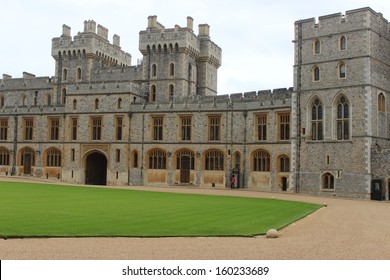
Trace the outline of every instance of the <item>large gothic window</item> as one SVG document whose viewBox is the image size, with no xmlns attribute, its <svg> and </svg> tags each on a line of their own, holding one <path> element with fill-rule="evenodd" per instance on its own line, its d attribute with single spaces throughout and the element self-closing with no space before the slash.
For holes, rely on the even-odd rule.
<svg viewBox="0 0 390 280">
<path fill-rule="evenodd" d="M 149 159 L 149 169 L 160 169 L 158 170 L 166 169 L 166 155 L 165 151 L 159 149 L 155 149 L 155 150 L 150 151 L 148 155 Z"/>
<path fill-rule="evenodd" d="M 223 171 L 224 169 L 224 153 L 218 150 L 209 150 L 205 155 L 205 170 L 218 170 Z"/>
<path fill-rule="evenodd" d="M 312 141 L 323 140 L 323 106 L 319 99 L 317 97 L 312 104 L 311 109 L 311 137 Z"/>
<path fill-rule="evenodd" d="M 350 109 L 348 100 L 343 96 L 338 99 L 337 106 L 336 126 L 337 130 L 337 140 L 349 140 L 350 138 Z"/>
<path fill-rule="evenodd" d="M 46 155 L 46 166 L 51 167 L 61 167 L 61 151 L 55 148 L 51 148 L 47 150 Z"/>
<path fill-rule="evenodd" d="M 253 155 L 253 171 L 264 172 L 269 172 L 270 170 L 270 155 L 267 151 L 263 150 L 257 150 Z"/>
<path fill-rule="evenodd" d="M 330 173 L 326 173 L 322 175 L 322 189 L 327 190 L 333 190 L 334 188 L 334 176 Z"/>
</svg>

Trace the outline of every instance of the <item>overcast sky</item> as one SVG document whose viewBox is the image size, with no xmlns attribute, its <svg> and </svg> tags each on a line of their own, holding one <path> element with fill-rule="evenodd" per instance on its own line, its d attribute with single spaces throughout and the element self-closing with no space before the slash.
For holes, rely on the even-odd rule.
<svg viewBox="0 0 390 280">
<path fill-rule="evenodd" d="M 390 0 L 328 0 L 324 1 L 290 0 L 198 0 L 194 1 L 176 0 L 54 0 L 0 0 L 0 74 L 8 74 L 16 78 L 22 77 L 23 70 L 39 76 L 54 76 L 54 61 L 51 55 L 51 39 L 62 35 L 62 25 L 66 24 L 72 28 L 72 36 L 83 30 L 83 20 L 93 20 L 109 29 L 109 41 L 115 33 L 121 36 L 121 49 L 132 54 L 132 66 L 143 56 L 138 50 L 138 39 L 139 31 L 146 29 L 148 16 L 157 15 L 157 20 L 167 28 L 172 28 L 177 24 L 185 28 L 187 15 L 194 18 L 194 30 L 197 35 L 199 24 L 206 23 L 210 25 L 210 37 L 222 50 L 222 65 L 219 69 L 218 86 L 218 94 L 225 94 L 275 88 L 289 87 L 293 86 L 293 55 L 294 21 L 330 14 L 368 6 L 390 20 Z"/>
</svg>

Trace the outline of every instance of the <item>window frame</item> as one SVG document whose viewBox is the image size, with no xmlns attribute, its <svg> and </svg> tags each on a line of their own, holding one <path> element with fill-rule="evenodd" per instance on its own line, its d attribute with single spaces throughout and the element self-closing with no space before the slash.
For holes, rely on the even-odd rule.
<svg viewBox="0 0 390 280">
<path fill-rule="evenodd" d="M 220 142 L 222 139 L 222 116 L 220 115 L 209 115 L 208 118 L 208 141 L 213 142 Z"/>
</svg>

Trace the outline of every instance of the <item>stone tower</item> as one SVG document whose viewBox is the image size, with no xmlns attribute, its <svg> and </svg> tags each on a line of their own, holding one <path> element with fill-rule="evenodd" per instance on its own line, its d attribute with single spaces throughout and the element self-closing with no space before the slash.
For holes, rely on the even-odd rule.
<svg viewBox="0 0 390 280">
<path fill-rule="evenodd" d="M 210 27 L 206 24 L 199 25 L 199 32 L 197 37 L 193 30 L 193 19 L 187 16 L 187 26 L 183 28 L 177 25 L 173 28 L 167 29 L 157 21 L 157 16 L 150 16 L 148 19 L 148 26 L 146 30 L 140 32 L 139 37 L 139 49 L 143 56 L 143 77 L 145 96 L 149 101 L 170 100 L 196 95 L 208 96 L 217 94 L 217 70 L 221 64 L 221 49 L 214 43 L 210 40 L 209 31 Z"/>
<path fill-rule="evenodd" d="M 347 11 L 345 15 L 339 13 L 320 17 L 317 22 L 314 18 L 297 21 L 295 25 L 295 42 L 294 91 L 292 106 L 293 117 L 292 158 L 293 184 L 297 191 L 318 194 L 324 193 L 352 197 L 366 197 L 370 192 L 371 182 L 376 178 L 375 171 L 372 167 L 372 161 L 378 142 L 381 147 L 389 147 L 389 123 L 387 95 L 390 90 L 390 61 L 389 52 L 390 46 L 389 25 L 382 15 L 368 8 Z"/>
<path fill-rule="evenodd" d="M 52 39 L 52 56 L 55 60 L 55 75 L 57 87 L 57 104 L 64 104 L 66 96 L 66 88 L 67 84 L 82 83 L 89 83 L 92 78 L 92 69 L 111 67 L 122 67 L 131 65 L 131 55 L 121 50 L 120 43 L 120 37 L 114 34 L 112 44 L 108 39 L 108 29 L 100 25 L 96 26 L 96 22 L 92 20 L 84 21 L 84 31 L 78 33 L 73 39 L 71 36 L 71 29 L 68 25 L 63 25 L 62 35 Z"/>
</svg>

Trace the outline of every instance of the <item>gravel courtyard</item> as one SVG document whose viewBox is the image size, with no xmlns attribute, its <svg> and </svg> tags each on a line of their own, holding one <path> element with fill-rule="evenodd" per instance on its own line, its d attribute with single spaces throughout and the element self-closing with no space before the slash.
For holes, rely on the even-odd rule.
<svg viewBox="0 0 390 280">
<path fill-rule="evenodd" d="M 219 195 L 228 195 L 250 197 L 260 197 L 328 204 L 316 212 L 282 230 L 280 238 L 276 239 L 268 239 L 262 236 L 251 238 L 233 238 L 229 237 L 213 238 L 51 238 L 29 239 L 0 239 L 0 259 L 4 260 L 11 259 L 39 259 L 43 260 L 56 259 L 90 259 L 94 260 L 107 259 L 117 260 L 122 259 L 165 259 L 169 260 L 178 259 L 188 260 L 195 259 L 243 259 L 299 260 L 304 259 L 360 259 L 364 260 L 377 259 L 390 260 L 390 202 L 339 199 L 292 194 L 259 192 L 246 190 L 213 189 L 127 187 L 127 189 Z"/>
</svg>

